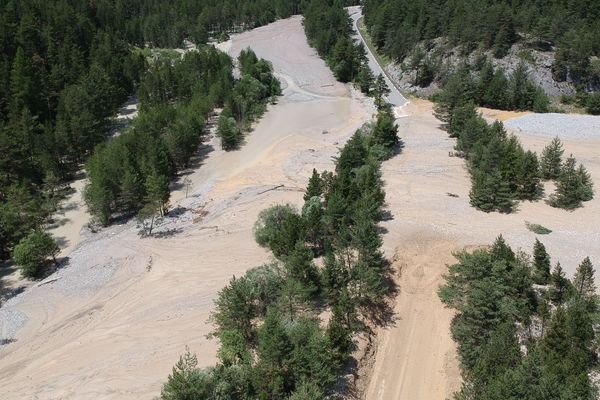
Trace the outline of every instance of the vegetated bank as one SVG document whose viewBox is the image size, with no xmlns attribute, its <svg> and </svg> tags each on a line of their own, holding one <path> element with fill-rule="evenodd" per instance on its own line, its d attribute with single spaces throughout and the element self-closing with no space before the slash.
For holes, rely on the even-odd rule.
<svg viewBox="0 0 600 400">
<path fill-rule="evenodd" d="M 313 170 L 304 197 L 304 204 L 300 212 L 290 205 L 276 205 L 261 212 L 255 226 L 256 242 L 271 250 L 276 259 L 274 263 L 251 269 L 243 277 L 235 278 L 218 294 L 212 318 L 215 328 L 213 336 L 220 341 L 219 362 L 215 367 L 198 369 L 195 355 L 188 353 L 181 357 L 161 392 L 162 399 L 208 398 L 227 398 L 246 399 L 261 398 L 320 399 L 333 390 L 354 349 L 354 335 L 386 320 L 389 316 L 386 299 L 392 288 L 389 265 L 381 250 L 382 239 L 377 224 L 384 216 L 385 195 L 380 170 L 381 161 L 393 155 L 398 149 L 397 127 L 389 111 L 381 111 L 376 121 L 358 130 L 340 151 L 333 172 Z"/>
<path fill-rule="evenodd" d="M 600 46 L 599 21 L 600 9 L 597 3 L 577 2 L 554 2 L 550 4 L 531 1 L 513 3 L 506 1 L 479 1 L 467 0 L 456 3 L 444 0 L 426 1 L 384 0 L 366 0 L 363 8 L 365 24 L 376 48 L 400 65 L 392 69 L 400 70 L 401 81 L 408 81 L 408 88 L 443 87 L 451 74 L 464 62 L 479 67 L 488 59 L 497 68 L 511 76 L 517 68 L 526 68 L 550 95 L 556 96 L 564 94 L 564 102 L 576 101 L 590 112 L 597 112 L 600 99 L 600 94 L 592 94 L 600 88 Z M 575 90 L 579 93 L 577 97 L 571 97 Z"/>
<path fill-rule="evenodd" d="M 551 206 L 568 209 L 573 209 L 581 206 L 583 202 L 591 200 L 594 195 L 592 178 L 583 165 L 577 165 L 576 159 L 572 155 L 563 160 L 564 151 L 560 141 L 557 137 L 545 148 L 540 158 L 533 151 L 525 151 L 516 136 L 507 134 L 501 122 L 490 125 L 477 113 L 472 97 L 478 86 L 465 74 L 451 77 L 446 88 L 437 95 L 436 116 L 445 123 L 445 128 L 449 134 L 457 140 L 455 155 L 465 158 L 471 175 L 472 187 L 470 194 L 470 202 L 474 207 L 487 212 L 494 211 L 511 212 L 519 200 L 540 200 L 543 196 L 542 179 L 556 180 L 556 192 L 549 197 L 548 202 Z"/>
<path fill-rule="evenodd" d="M 440 288 L 439 295 L 444 304 L 458 311 L 451 327 L 452 336 L 458 345 L 458 353 L 462 368 L 464 383 L 456 398 L 484 400 L 499 399 L 597 399 L 597 388 L 590 375 L 597 366 L 597 339 L 598 299 L 594 278 L 594 268 L 589 258 L 585 258 L 578 267 L 572 281 L 566 278 L 559 263 L 551 270 L 551 260 L 542 243 L 536 240 L 532 257 L 522 252 L 515 253 L 500 236 L 490 248 L 471 252 L 460 252 L 455 255 L 459 262 L 450 266 L 445 285 Z"/>
<path fill-rule="evenodd" d="M 212 46 L 205 46 L 196 51 L 187 52 L 181 59 L 159 58 L 154 62 L 146 74 L 139 90 L 141 105 L 140 113 L 131 130 L 97 148 L 85 166 L 90 180 L 85 191 L 85 199 L 92 216 L 103 225 L 108 224 L 114 215 L 129 215 L 138 212 L 142 223 L 149 218 L 153 222 L 156 215 L 164 215 L 168 207 L 170 181 L 176 172 L 186 167 L 191 157 L 197 150 L 205 131 L 205 123 L 210 113 L 217 107 L 225 107 L 219 120 L 217 133 L 221 138 L 223 149 L 232 150 L 241 142 L 243 130 L 264 112 L 266 101 L 280 94 L 279 82 L 274 78 L 270 64 L 264 60 L 259 60 L 251 50 L 244 50 L 239 57 L 241 76 L 237 81 L 232 76 L 232 62 L 229 56 L 217 50 Z M 152 231 L 152 222 L 145 229 L 149 235 Z"/>
</svg>

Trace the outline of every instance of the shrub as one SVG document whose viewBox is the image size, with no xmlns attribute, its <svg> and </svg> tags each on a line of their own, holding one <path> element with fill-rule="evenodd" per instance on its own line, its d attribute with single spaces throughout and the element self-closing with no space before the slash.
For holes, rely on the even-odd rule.
<svg viewBox="0 0 600 400">
<path fill-rule="evenodd" d="M 586 109 L 589 114 L 596 115 L 600 115 L 600 92 L 595 92 L 597 93 L 590 94 L 587 99 L 586 104 Z"/>
<path fill-rule="evenodd" d="M 264 247 L 271 249 L 276 257 L 284 257 L 290 253 L 294 248 L 297 241 L 304 237 L 303 233 L 302 220 L 293 206 L 287 204 L 285 205 L 277 205 L 261 211 L 254 228 L 255 238 L 258 244 Z"/>
<path fill-rule="evenodd" d="M 23 276 L 27 278 L 34 278 L 40 275 L 49 257 L 54 259 L 59 251 L 58 246 L 54 240 L 48 233 L 40 231 L 34 231 L 20 241 L 14 248 L 13 255 L 16 264 L 20 266 Z"/>
<path fill-rule="evenodd" d="M 548 234 L 552 232 L 553 231 L 539 224 L 534 224 L 527 222 L 526 221 L 526 225 L 527 229 L 537 234 L 543 235 Z"/>
</svg>

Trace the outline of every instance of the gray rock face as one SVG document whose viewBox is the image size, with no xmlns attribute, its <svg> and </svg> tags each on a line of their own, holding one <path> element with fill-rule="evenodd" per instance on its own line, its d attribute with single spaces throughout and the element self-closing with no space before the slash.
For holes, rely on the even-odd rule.
<svg viewBox="0 0 600 400">
<path fill-rule="evenodd" d="M 561 82 L 555 81 L 552 75 L 552 67 L 556 54 L 552 51 L 545 52 L 525 47 L 521 44 L 515 44 L 504 58 L 498 59 L 494 58 L 493 51 L 489 50 L 485 52 L 474 52 L 466 57 L 467 62 L 474 63 L 477 57 L 485 54 L 495 67 L 503 69 L 507 75 L 511 75 L 521 61 L 525 61 L 528 67 L 529 74 L 533 81 L 541 87 L 550 96 L 570 95 L 575 93 L 575 86 L 570 82 Z M 407 92 L 412 92 L 420 96 L 429 96 L 439 91 L 440 87 L 436 81 L 424 88 L 414 85 L 416 75 L 416 71 L 410 67 L 412 61 L 409 56 L 402 64 L 394 63 L 387 66 L 386 70 L 394 80 L 398 87 Z M 425 56 L 438 61 L 443 76 L 445 71 L 450 71 L 456 68 L 465 58 L 459 48 L 449 46 L 442 38 L 433 41 L 433 45 L 422 49 Z"/>
</svg>

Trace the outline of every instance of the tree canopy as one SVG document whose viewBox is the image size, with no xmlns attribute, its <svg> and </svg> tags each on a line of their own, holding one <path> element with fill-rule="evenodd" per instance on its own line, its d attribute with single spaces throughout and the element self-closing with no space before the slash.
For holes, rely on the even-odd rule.
<svg viewBox="0 0 600 400">
<path fill-rule="evenodd" d="M 549 264 L 549 257 L 539 240 L 535 242 L 533 266 L 525 254 L 515 254 L 500 236 L 489 249 L 456 253 L 457 263 L 450 266 L 445 283 L 439 290 L 440 297 L 445 304 L 458 312 L 451 325 L 452 336 L 457 343 L 464 381 L 462 388 L 456 395 L 456 399 L 533 399 L 566 398 L 595 399 L 596 389 L 588 374 L 597 366 L 594 322 L 598 309 L 593 266 L 588 257 L 582 261 L 571 284 L 558 265 L 550 280 L 546 280 Z M 533 287 L 534 280 L 544 285 L 538 288 Z"/>
</svg>

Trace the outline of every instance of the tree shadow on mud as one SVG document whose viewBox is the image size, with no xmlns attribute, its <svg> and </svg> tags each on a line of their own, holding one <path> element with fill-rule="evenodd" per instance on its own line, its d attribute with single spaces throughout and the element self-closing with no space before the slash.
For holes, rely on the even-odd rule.
<svg viewBox="0 0 600 400">
<path fill-rule="evenodd" d="M 210 144 L 206 143 L 201 143 L 197 151 L 190 159 L 184 169 L 181 170 L 178 174 L 178 179 L 170 184 L 170 190 L 184 190 L 186 185 L 184 181 L 187 176 L 191 175 L 204 165 L 206 160 L 209 156 L 214 150 L 214 146 Z M 191 187 L 188 189 L 192 189 Z"/>
<path fill-rule="evenodd" d="M 391 274 L 385 278 L 385 283 L 387 290 L 380 301 L 370 302 L 363 306 L 363 313 L 368 321 L 373 325 L 373 328 L 380 327 L 388 328 L 396 325 L 397 319 L 394 309 L 395 300 L 399 292 L 399 288 Z M 372 328 L 367 324 L 364 329 L 370 334 L 373 334 Z"/>
</svg>

